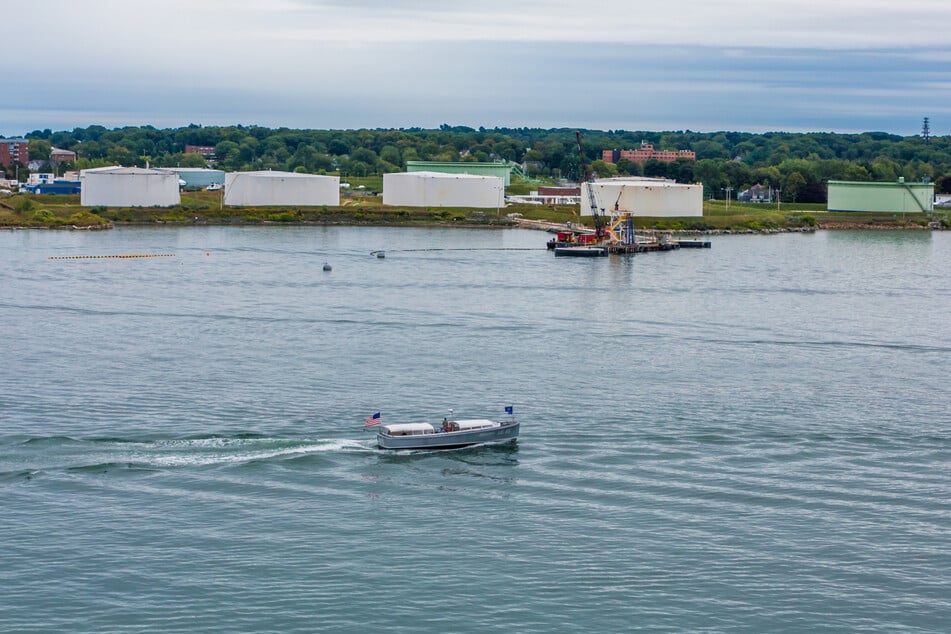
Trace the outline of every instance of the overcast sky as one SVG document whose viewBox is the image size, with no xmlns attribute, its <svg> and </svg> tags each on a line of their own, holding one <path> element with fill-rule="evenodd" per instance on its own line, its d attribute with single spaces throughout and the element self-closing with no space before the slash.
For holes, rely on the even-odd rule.
<svg viewBox="0 0 951 634">
<path fill-rule="evenodd" d="M 160 127 L 237 124 L 307 128 L 437 127 L 441 124 L 494 127 L 577 127 L 626 130 L 885 131 L 906 135 L 920 133 L 923 116 L 931 117 L 932 135 L 951 135 L 951 0 L 478 0 L 154 0 L 46 0 L 41 3 L 17 2 L 3 8 L 5 75 L 0 82 L 0 135 L 13 136 L 44 128 L 59 130 L 98 124 L 110 127 L 151 124 Z"/>
</svg>

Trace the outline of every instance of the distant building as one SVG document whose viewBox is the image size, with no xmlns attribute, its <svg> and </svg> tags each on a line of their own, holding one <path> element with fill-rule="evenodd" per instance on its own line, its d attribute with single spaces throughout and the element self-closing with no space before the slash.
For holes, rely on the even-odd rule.
<svg viewBox="0 0 951 634">
<path fill-rule="evenodd" d="M 76 153 L 68 150 L 55 148 L 51 148 L 50 155 L 50 162 L 54 163 L 67 162 L 72 162 L 76 160 Z"/>
<path fill-rule="evenodd" d="M 0 139 L 0 165 L 7 166 L 17 162 L 25 166 L 29 164 L 29 143 L 26 139 L 20 138 L 10 138 L 6 139 Z"/>
<path fill-rule="evenodd" d="M 770 203 L 772 196 L 772 189 L 768 187 L 764 187 L 760 184 L 756 184 L 749 189 L 741 192 L 737 195 L 738 200 L 743 202 L 764 203 Z"/>
<path fill-rule="evenodd" d="M 185 146 L 184 153 L 189 154 L 201 154 L 208 162 L 213 163 L 217 162 L 217 157 L 215 153 L 215 146 L 203 146 L 186 144 Z"/>
<path fill-rule="evenodd" d="M 225 171 L 201 168 L 188 168 L 174 167 L 172 168 L 156 168 L 164 171 L 168 171 L 176 173 L 180 180 L 184 181 L 184 187 L 205 188 L 214 184 L 223 185 L 225 181 Z"/>
<path fill-rule="evenodd" d="M 895 214 L 900 213 L 928 213 L 933 211 L 934 183 L 906 183 L 902 177 L 896 182 L 876 182 L 828 181 L 828 200 L 827 207 L 829 212 L 840 211 L 878 212 Z"/>
<path fill-rule="evenodd" d="M 57 194 L 62 195 L 77 194 L 81 194 L 81 182 L 61 179 L 58 179 L 51 182 L 41 183 L 31 186 L 25 186 L 26 191 L 36 194 Z"/>
<path fill-rule="evenodd" d="M 575 187 L 573 186 L 566 187 L 546 186 L 539 186 L 538 191 L 539 196 L 580 196 L 581 191 L 580 186 Z"/>
<path fill-rule="evenodd" d="M 55 175 L 52 173 L 31 173 L 24 183 L 24 186 L 33 186 L 52 183 L 55 179 Z"/>
<path fill-rule="evenodd" d="M 194 153 L 201 154 L 206 157 L 214 156 L 215 152 L 215 146 L 203 146 L 186 144 L 185 146 L 184 153 Z"/>
<path fill-rule="evenodd" d="M 580 202 L 581 186 L 572 187 L 539 186 L 537 191 L 530 193 L 532 199 L 547 205 L 564 205 L 577 204 Z"/>
<path fill-rule="evenodd" d="M 642 140 L 640 149 L 633 150 L 604 150 L 602 153 L 602 160 L 607 163 L 616 163 L 622 159 L 626 159 L 632 162 L 641 163 L 651 159 L 663 162 L 671 162 L 681 159 L 695 160 L 696 156 L 695 152 L 688 150 L 678 150 L 674 151 L 662 150 L 655 150 L 652 144 Z"/>
<path fill-rule="evenodd" d="M 426 161 L 407 161 L 407 172 L 436 172 L 454 174 L 467 174 L 479 176 L 492 176 L 502 178 L 505 186 L 511 185 L 511 168 L 508 164 L 500 162 L 448 162 Z"/>
</svg>

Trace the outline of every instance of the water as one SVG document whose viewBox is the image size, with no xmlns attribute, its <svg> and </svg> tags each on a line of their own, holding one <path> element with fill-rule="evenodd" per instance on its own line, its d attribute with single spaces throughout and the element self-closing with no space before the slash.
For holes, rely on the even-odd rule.
<svg viewBox="0 0 951 634">
<path fill-rule="evenodd" d="M 951 624 L 951 327 L 951 234 L 854 232 L 716 238 L 712 249 L 592 260 L 555 259 L 542 248 L 547 237 L 539 232 L 397 228 L 188 228 L 119 228 L 109 232 L 0 232 L 0 628 L 6 631 L 147 632 L 453 632 L 786 631 L 939 632 Z M 460 417 L 498 417 L 512 403 L 523 426 L 517 445 L 391 455 L 377 449 L 362 420 L 378 410 L 386 421 L 440 420 L 451 406 Z M 174 253 L 164 258 L 55 260 L 53 256 Z"/>
</svg>

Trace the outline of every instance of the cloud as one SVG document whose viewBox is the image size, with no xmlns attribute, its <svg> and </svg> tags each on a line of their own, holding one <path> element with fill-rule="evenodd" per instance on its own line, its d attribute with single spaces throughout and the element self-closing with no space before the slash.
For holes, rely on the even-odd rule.
<svg viewBox="0 0 951 634">
<path fill-rule="evenodd" d="M 412 2 L 317 0 L 271 0 L 262 3 L 245 0 L 174 0 L 148 5 L 117 0 L 91 0 L 80 3 L 64 0 L 48 2 L 57 18 L 44 21 L 44 36 L 57 45 L 33 48 L 41 56 L 45 49 L 71 49 L 80 56 L 116 51 L 123 57 L 137 52 L 175 55 L 177 50 L 191 51 L 206 45 L 208 55 L 220 54 L 222 59 L 270 56 L 266 44 L 284 40 L 307 42 L 360 42 L 371 45 L 378 42 L 570 42 L 596 47 L 606 44 L 656 44 L 667 45 L 808 48 L 819 46 L 825 49 L 946 46 L 946 34 L 934 25 L 951 23 L 951 4 L 941 0 L 825 0 L 772 0 L 753 4 L 746 0 L 642 0 L 633 3 L 626 0 L 526 0 L 516 3 L 505 0 L 416 0 Z M 36 5 L 20 3 L 4 9 L 11 24 L 28 24 L 36 17 Z M 31 29 L 11 29 L 7 36 L 23 41 L 36 39 Z"/>
<path fill-rule="evenodd" d="M 864 126 L 914 133 L 922 116 L 944 113 L 951 98 L 946 37 L 934 24 L 951 23 L 951 4 L 942 0 L 825 0 L 742 1 L 644 0 L 634 3 L 617 0 L 523 0 L 519 3 L 497 0 L 416 0 L 410 3 L 375 0 L 170 1 L 149 5 L 117 0 L 49 1 L 41 39 L 29 28 L 8 28 L 7 50 L 30 50 L 30 70 L 16 72 L 0 95 L 0 115 L 9 135 L 11 124 L 38 128 L 101 124 L 253 123 L 302 127 L 401 127 L 455 122 L 473 125 L 582 125 L 610 128 L 737 129 L 858 129 Z M 18 3 L 4 11 L 10 25 L 35 22 L 36 5 Z"/>
</svg>

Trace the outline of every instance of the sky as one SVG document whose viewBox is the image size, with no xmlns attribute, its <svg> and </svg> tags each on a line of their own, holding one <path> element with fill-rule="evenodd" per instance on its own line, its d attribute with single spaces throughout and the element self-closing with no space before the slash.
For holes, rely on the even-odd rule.
<svg viewBox="0 0 951 634">
<path fill-rule="evenodd" d="M 41 3 L 16 2 L 1 12 L 6 51 L 5 76 L 0 82 L 0 135 L 10 137 L 39 129 L 70 130 L 76 127 L 150 125 L 161 128 L 236 124 L 315 129 L 437 127 L 442 125 L 630 130 L 887 132 L 904 135 L 919 134 L 926 116 L 933 136 L 951 135 L 951 0 L 478 0 L 152 0 L 46 0 Z"/>
</svg>

